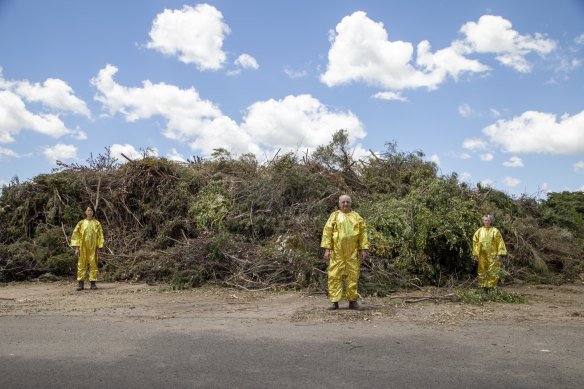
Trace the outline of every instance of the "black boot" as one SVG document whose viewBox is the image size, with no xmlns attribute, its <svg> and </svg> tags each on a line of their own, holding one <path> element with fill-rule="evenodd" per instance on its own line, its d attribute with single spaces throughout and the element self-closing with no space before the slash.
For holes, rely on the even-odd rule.
<svg viewBox="0 0 584 389">
<path fill-rule="evenodd" d="M 84 290 L 84 281 L 78 281 L 78 286 L 76 290 L 79 291 Z"/>
<path fill-rule="evenodd" d="M 349 304 L 349 309 L 358 310 L 360 307 L 357 301 L 350 301 Z"/>
<path fill-rule="evenodd" d="M 338 310 L 339 306 L 338 302 L 333 302 L 331 306 L 327 309 L 330 310 Z"/>
<path fill-rule="evenodd" d="M 96 281 L 90 281 L 90 289 L 92 290 L 96 290 L 98 289 L 96 285 Z"/>
</svg>

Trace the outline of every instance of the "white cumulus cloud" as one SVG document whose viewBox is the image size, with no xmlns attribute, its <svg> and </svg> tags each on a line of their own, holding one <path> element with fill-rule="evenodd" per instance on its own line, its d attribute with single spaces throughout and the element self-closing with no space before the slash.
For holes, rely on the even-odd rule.
<svg viewBox="0 0 584 389">
<path fill-rule="evenodd" d="M 289 68 L 290 67 L 286 67 L 284 68 L 284 72 L 289 78 L 293 79 L 300 78 L 304 77 L 308 75 L 308 73 L 306 70 L 302 71 L 295 71 Z"/>
<path fill-rule="evenodd" d="M 84 140 L 86 136 L 80 129 L 68 129 L 60 118 L 59 114 L 73 113 L 91 117 L 90 111 L 82 100 L 76 97 L 71 87 L 62 80 L 49 78 L 43 84 L 37 83 L 32 84 L 28 81 L 24 80 L 13 81 L 4 79 L 2 73 L 2 69 L 0 66 L 0 143 L 9 143 L 14 141 L 14 136 L 18 134 L 23 130 L 30 130 L 57 138 L 68 135 Z M 41 103 L 45 110 L 37 112 L 28 107 L 26 103 Z"/>
<path fill-rule="evenodd" d="M 447 76 L 451 76 L 454 80 L 458 80 L 459 76 L 467 72 L 474 73 L 487 72 L 490 68 L 476 60 L 467 59 L 464 55 L 468 53 L 468 48 L 459 41 L 452 42 L 451 46 L 437 51 L 431 54 L 429 41 L 422 41 L 417 45 L 418 53 L 416 63 L 423 68 L 424 72 L 428 77 L 427 80 L 431 83 L 427 86 L 431 89 L 437 88 L 437 85 L 445 81 Z"/>
<path fill-rule="evenodd" d="M 288 96 L 281 100 L 272 99 L 254 103 L 248 109 L 242 128 L 254 139 L 266 146 L 277 148 L 293 149 L 301 146 L 310 148 L 329 143 L 334 133 L 342 128 L 349 132 L 349 141 L 352 145 L 357 139 L 364 138 L 366 134 L 357 116 L 350 112 L 341 112 L 331 110 L 315 98 L 309 95 L 299 95 L 297 96 Z"/>
<path fill-rule="evenodd" d="M 521 35 L 517 31 L 513 30 L 511 22 L 499 16 L 491 15 L 485 15 L 480 17 L 478 22 L 469 22 L 462 26 L 460 30 L 465 35 L 464 44 L 470 48 L 473 52 L 482 53 L 492 53 L 496 54 L 496 59 L 504 65 L 512 67 L 518 71 L 523 72 L 529 72 L 531 69 L 531 65 L 525 57 L 529 53 L 534 52 L 541 55 L 547 54 L 556 49 L 557 44 L 554 40 L 547 39 L 541 34 L 536 32 L 534 36 L 528 35 Z"/>
<path fill-rule="evenodd" d="M 257 70 L 259 67 L 259 65 L 255 58 L 249 55 L 244 53 L 245 54 L 242 54 L 236 59 L 234 63 L 239 66 L 245 69 L 252 69 Z"/>
<path fill-rule="evenodd" d="M 72 88 L 65 82 L 59 79 L 48 78 L 43 84 L 37 83 L 32 84 L 27 81 L 19 81 L 14 83 L 14 92 L 29 102 L 39 102 L 48 107 L 60 110 L 91 117 L 91 113 L 84 101 L 76 97 Z"/>
<path fill-rule="evenodd" d="M 28 110 L 20 97 L 10 91 L 0 90 L 0 143 L 9 143 L 14 141 L 14 135 L 17 135 L 21 130 L 26 129 L 47 135 L 56 138 L 69 134 L 77 134 L 78 131 L 68 129 L 63 122 L 57 115 L 44 113 L 36 114 Z"/>
<path fill-rule="evenodd" d="M 493 154 L 490 153 L 480 154 L 480 159 L 486 162 L 492 161 L 494 157 Z"/>
<path fill-rule="evenodd" d="M 22 156 L 10 149 L 0 147 L 0 159 L 4 156 L 12 157 L 16 158 L 20 158 Z"/>
<path fill-rule="evenodd" d="M 73 89 L 67 83 L 60 79 L 48 78 L 42 83 L 32 83 L 27 80 L 7 80 L 3 78 L 2 71 L 2 67 L 0 67 L 0 90 L 9 91 L 29 102 L 40 102 L 44 107 L 60 111 L 64 113 L 69 113 L 78 114 L 91 117 L 91 113 L 84 101 L 75 96 Z"/>
<path fill-rule="evenodd" d="M 269 154 L 272 149 L 296 150 L 300 147 L 310 148 L 329 143 L 333 134 L 340 129 L 348 130 L 351 145 L 366 135 L 361 122 L 354 113 L 333 110 L 310 95 L 288 96 L 280 100 L 260 101 L 248 106 L 243 121 L 240 125 L 224 114 L 213 102 L 202 99 L 194 88 L 184 89 L 162 83 L 154 84 L 144 80 L 142 87 L 126 87 L 117 83 L 113 78 L 118 68 L 108 64 L 92 81 L 98 90 L 95 97 L 111 115 L 121 114 L 128 122 L 159 117 L 167 123 L 162 134 L 170 139 L 188 143 L 193 150 L 200 150 L 206 155 L 212 154 L 215 148 L 224 148 L 235 153 Z"/>
<path fill-rule="evenodd" d="M 544 182 L 539 189 L 545 193 L 547 194 L 548 193 L 552 192 L 551 188 L 549 187 L 548 183 Z"/>
<path fill-rule="evenodd" d="M 472 176 L 471 174 L 467 172 L 464 172 L 460 174 L 459 179 L 461 182 L 465 182 L 469 183 L 472 178 Z"/>
<path fill-rule="evenodd" d="M 505 186 L 510 187 L 514 187 L 518 185 L 518 184 L 522 182 L 518 179 L 507 176 L 502 181 Z"/>
<path fill-rule="evenodd" d="M 584 111 L 572 116 L 565 114 L 558 120 L 556 114 L 528 111 L 510 120 L 499 120 L 495 123 L 483 129 L 483 133 L 489 137 L 492 143 L 501 146 L 503 151 L 514 153 L 543 153 L 573 155 L 584 154 Z"/>
<path fill-rule="evenodd" d="M 60 143 L 52 147 L 47 147 L 42 151 L 48 161 L 54 164 L 57 160 L 62 161 L 69 159 L 77 159 L 77 147 L 73 145 L 68 145 Z"/>
<path fill-rule="evenodd" d="M 404 97 L 398 92 L 385 91 L 387 92 L 379 92 L 372 96 L 373 98 L 385 100 L 392 100 L 403 101 L 404 103 L 408 99 Z"/>
<path fill-rule="evenodd" d="M 437 166 L 440 166 L 441 162 L 439 156 L 436 154 L 434 154 L 430 156 L 429 161 L 436 163 Z"/>
<path fill-rule="evenodd" d="M 524 164 L 521 158 L 516 156 L 512 156 L 508 161 L 503 162 L 503 165 L 509 167 L 524 167 Z"/>
<path fill-rule="evenodd" d="M 473 151 L 474 150 L 482 150 L 486 148 L 487 146 L 487 142 L 482 139 L 478 139 L 476 138 L 474 139 L 468 139 L 464 140 L 462 146 L 466 149 Z"/>
<path fill-rule="evenodd" d="M 201 70 L 216 70 L 222 68 L 227 56 L 222 49 L 224 39 L 231 32 L 229 26 L 224 22 L 222 13 L 212 6 L 207 4 L 199 4 L 194 7 L 185 4 L 181 10 L 172 10 L 166 9 L 156 16 L 149 34 L 152 41 L 147 43 L 147 47 L 168 55 L 177 56 L 180 61 L 187 64 L 195 64 Z"/>
<path fill-rule="evenodd" d="M 166 154 L 166 157 L 170 160 L 180 162 L 186 162 L 186 161 L 185 157 L 174 148 L 172 148 L 169 153 Z"/>
<path fill-rule="evenodd" d="M 143 152 L 136 150 L 134 146 L 130 144 L 114 144 L 110 146 L 110 152 L 112 156 L 122 163 L 128 162 L 128 158 L 131 160 L 138 160 L 143 159 L 145 154 L 148 156 L 157 157 L 158 155 L 158 149 L 154 148 L 149 149 Z"/>
<path fill-rule="evenodd" d="M 459 29 L 464 38 L 452 41 L 450 46 L 432 52 L 431 46 L 428 40 L 423 40 L 416 46 L 417 54 L 414 62 L 414 46 L 411 42 L 399 41 L 391 41 L 383 23 L 372 21 L 364 11 L 357 11 L 352 14 L 344 17 L 330 33 L 331 46 L 328 53 L 328 62 L 326 70 L 321 76 L 321 81 L 330 87 L 355 82 L 359 82 L 389 90 L 425 87 L 429 89 L 435 89 L 449 77 L 456 80 L 463 74 L 483 73 L 492 69 L 476 60 L 467 57 L 476 53 L 494 53 L 498 61 L 521 72 L 531 71 L 531 65 L 525 57 L 531 53 L 545 55 L 556 49 L 557 43 L 538 33 L 531 35 L 522 35 L 512 29 L 511 22 L 499 16 L 484 15 L 476 22 L 468 22 Z"/>
<path fill-rule="evenodd" d="M 222 128 L 234 130 L 237 126 L 224 116 L 216 105 L 210 101 L 201 99 L 195 88 L 181 89 L 175 86 L 162 83 L 153 84 L 149 81 L 144 81 L 142 87 L 127 87 L 117 84 L 113 77 L 118 70 L 115 66 L 108 65 L 90 82 L 97 87 L 99 92 L 94 98 L 105 106 L 111 115 L 118 113 L 124 116 L 127 121 L 132 122 L 142 119 L 149 119 L 156 116 L 166 119 L 167 125 L 163 134 L 168 138 L 180 141 L 187 141 L 197 137 L 212 138 L 214 132 Z M 232 133 L 233 141 L 250 141 L 246 138 L 244 139 L 236 133 Z M 226 147 L 230 145 L 218 142 L 215 147 Z"/>
<path fill-rule="evenodd" d="M 579 161 L 573 165 L 574 172 L 579 173 L 584 173 L 584 160 L 580 160 L 582 161 Z"/>
<path fill-rule="evenodd" d="M 334 86 L 354 82 L 363 82 L 370 85 L 377 86 L 392 90 L 421 87 L 435 87 L 439 81 L 419 70 L 415 69 L 411 62 L 413 57 L 413 46 L 410 42 L 396 41 L 390 41 L 382 22 L 375 22 L 366 16 L 366 12 L 358 11 L 351 15 L 344 17 L 331 34 L 331 47 L 328 54 L 328 62 L 326 72 L 321 75 L 321 81 L 329 86 Z"/>
</svg>

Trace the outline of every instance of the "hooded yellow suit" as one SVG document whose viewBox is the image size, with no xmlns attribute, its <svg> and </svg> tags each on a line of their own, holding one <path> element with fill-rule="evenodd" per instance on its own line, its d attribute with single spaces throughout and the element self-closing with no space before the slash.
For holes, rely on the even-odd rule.
<svg viewBox="0 0 584 389">
<path fill-rule="evenodd" d="M 331 214 L 324 228 L 321 243 L 321 247 L 330 249 L 331 254 L 328 271 L 328 285 L 329 297 L 332 302 L 337 302 L 341 300 L 343 296 L 343 289 L 342 280 L 345 279 L 346 298 L 350 301 L 358 301 L 357 289 L 360 270 L 359 250 L 369 249 L 367 231 L 364 219 L 355 212 L 349 212 L 345 213 L 339 210 Z"/>
<path fill-rule="evenodd" d="M 79 247 L 78 267 L 77 278 L 78 281 L 84 281 L 87 267 L 89 264 L 89 281 L 97 281 L 98 266 L 97 265 L 98 258 L 96 248 L 102 248 L 104 244 L 104 238 L 101 225 L 96 219 L 84 219 L 77 224 L 72 235 L 71 242 L 71 247 Z"/>
<path fill-rule="evenodd" d="M 478 256 L 478 280 L 481 287 L 495 287 L 498 283 L 501 263 L 496 257 L 500 255 L 507 255 L 506 247 L 501 234 L 497 228 L 493 227 L 482 227 L 476 231 L 473 237 L 473 256 Z"/>
</svg>

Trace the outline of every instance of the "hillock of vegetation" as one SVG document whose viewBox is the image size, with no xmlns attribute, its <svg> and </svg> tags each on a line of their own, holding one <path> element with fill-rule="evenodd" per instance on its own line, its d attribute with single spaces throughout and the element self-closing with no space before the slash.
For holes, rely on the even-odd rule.
<svg viewBox="0 0 584 389">
<path fill-rule="evenodd" d="M 4 188 L 0 197 L 0 282 L 46 277 L 74 277 L 77 262 L 69 243 L 72 231 L 88 204 L 94 205 L 106 236 L 106 245 L 100 257 L 100 278 L 107 280 L 126 280 L 169 283 L 178 289 L 210 283 L 245 289 L 294 288 L 326 290 L 326 262 L 319 247 L 323 227 L 330 213 L 336 209 L 339 195 L 346 193 L 352 196 L 353 208 L 366 219 L 371 248 L 367 260 L 362 263 L 360 290 L 361 295 L 385 295 L 391 291 L 405 287 L 472 285 L 475 281 L 476 265 L 472 260 L 472 236 L 481 224 L 481 215 L 491 213 L 504 237 L 509 254 L 503 261 L 502 282 L 535 282 L 556 283 L 581 281 L 584 276 L 584 192 L 550 193 L 544 201 L 528 197 L 514 198 L 488 187 L 471 188 L 458 180 L 456 175 L 439 176 L 435 163 L 424 161 L 422 152 L 399 152 L 394 143 L 388 143 L 383 154 L 355 160 L 347 148 L 347 132 L 339 130 L 328 145 L 321 146 L 311 155 L 287 154 L 277 155 L 269 162 L 261 164 L 250 154 L 234 158 L 227 150 L 219 149 L 208 159 L 195 158 L 184 164 L 150 156 L 146 151 L 143 159 L 121 164 L 108 153 L 88 160 L 86 164 L 61 165 L 52 174 L 40 175 L 29 182 L 19 183 L 17 178 Z"/>
</svg>

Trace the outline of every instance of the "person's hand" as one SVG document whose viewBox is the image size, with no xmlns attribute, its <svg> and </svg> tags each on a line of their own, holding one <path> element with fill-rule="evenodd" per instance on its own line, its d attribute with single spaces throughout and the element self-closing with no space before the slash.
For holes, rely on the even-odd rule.
<svg viewBox="0 0 584 389">
<path fill-rule="evenodd" d="M 363 262 L 365 260 L 367 255 L 367 251 L 363 249 L 364 250 L 360 250 L 360 257 Z"/>
<path fill-rule="evenodd" d="M 502 255 L 497 255 L 497 260 L 499 260 L 500 261 L 502 257 L 500 256 Z"/>
<path fill-rule="evenodd" d="M 75 256 L 79 256 L 79 247 L 75 247 Z"/>
<path fill-rule="evenodd" d="M 330 260 L 330 249 L 326 248 L 324 253 L 324 257 L 327 261 Z"/>
<path fill-rule="evenodd" d="M 474 261 L 478 261 L 478 256 L 475 256 L 473 257 Z"/>
</svg>

